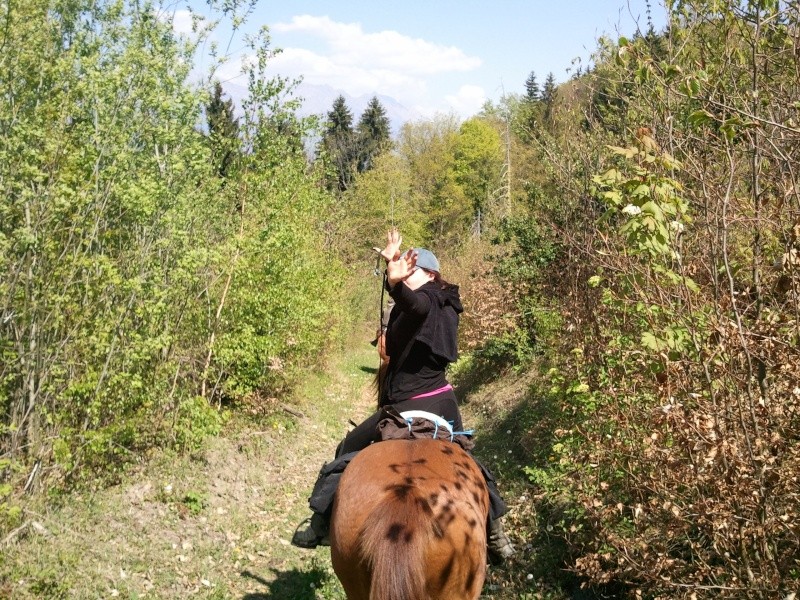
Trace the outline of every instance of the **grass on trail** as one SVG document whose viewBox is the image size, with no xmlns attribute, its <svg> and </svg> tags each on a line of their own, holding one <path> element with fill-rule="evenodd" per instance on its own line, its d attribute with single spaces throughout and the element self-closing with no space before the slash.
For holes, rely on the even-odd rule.
<svg viewBox="0 0 800 600">
<path fill-rule="evenodd" d="M 208 598 L 312 600 L 316 598 L 344 598 L 331 569 L 327 550 L 306 551 L 288 544 L 296 525 L 307 515 L 307 499 L 321 465 L 332 457 L 336 445 L 347 429 L 347 419 L 358 420 L 370 413 L 372 400 L 364 397 L 376 359 L 374 349 L 366 343 L 341 358 L 327 373 L 312 373 L 291 404 L 303 417 L 280 411 L 257 424 L 232 422 L 223 436 L 210 440 L 204 450 L 189 456 L 162 455 L 138 472 L 130 473 L 124 483 L 102 491 L 74 493 L 57 499 L 26 510 L 24 520 L 37 523 L 4 548 L 0 568 L 0 596 L 20 600 L 47 598 Z"/>
<path fill-rule="evenodd" d="M 255 423 L 234 420 L 221 437 L 209 441 L 203 451 L 187 456 L 164 454 L 129 475 L 123 484 L 95 492 L 81 491 L 27 507 L 23 519 L 31 525 L 3 548 L 0 564 L 0 597 L 22 600 L 45 598 L 185 598 L 253 600 L 338 600 L 345 597 L 331 569 L 328 548 L 306 551 L 289 545 L 295 526 L 308 514 L 307 499 L 322 463 L 329 460 L 348 427 L 348 418 L 358 422 L 375 408 L 370 383 L 377 361 L 373 347 L 359 341 L 333 362 L 327 372 L 311 373 L 290 405 L 301 417 L 282 410 Z M 490 570 L 483 598 L 566 598 L 557 587 L 545 582 L 554 578 L 542 568 L 541 552 L 525 542 L 535 518 L 531 513 L 530 490 L 522 471 L 526 458 L 515 442 L 521 421 L 513 413 L 514 401 L 525 394 L 525 382 L 478 387 L 465 396 L 463 408 L 466 425 L 478 429 L 476 453 L 495 473 L 511 510 L 505 520 L 519 551 L 519 558 L 507 568 Z"/>
</svg>

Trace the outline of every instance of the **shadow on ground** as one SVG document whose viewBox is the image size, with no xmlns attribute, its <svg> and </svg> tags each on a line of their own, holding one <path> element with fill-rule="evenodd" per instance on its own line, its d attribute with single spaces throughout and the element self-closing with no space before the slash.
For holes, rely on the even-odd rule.
<svg viewBox="0 0 800 600">
<path fill-rule="evenodd" d="M 272 570 L 275 578 L 269 581 L 258 575 L 249 571 L 243 571 L 240 576 L 260 582 L 265 588 L 264 592 L 250 593 L 243 596 L 242 600 L 316 600 L 315 590 L 323 585 L 328 578 L 328 574 L 322 569 L 313 568 L 309 570 L 293 570 L 282 572 Z"/>
<path fill-rule="evenodd" d="M 620 597 L 620 590 L 582 588 L 582 582 L 569 568 L 577 557 L 571 554 L 574 550 L 557 533 L 569 519 L 570 506 L 568 500 L 550 496 L 530 477 L 526 468 L 533 468 L 547 477 L 553 468 L 554 444 L 559 442 L 557 430 L 575 427 L 571 411 L 563 411 L 563 400 L 547 392 L 546 379 L 533 373 L 522 376 L 516 375 L 498 365 L 493 369 L 482 363 L 479 368 L 469 373 L 459 373 L 457 395 L 467 411 L 471 412 L 478 428 L 475 437 L 476 446 L 473 452 L 495 475 L 503 495 L 511 510 L 504 520 L 505 528 L 518 550 L 513 563 L 490 570 L 482 598 L 546 598 L 556 600 L 595 600 Z"/>
</svg>

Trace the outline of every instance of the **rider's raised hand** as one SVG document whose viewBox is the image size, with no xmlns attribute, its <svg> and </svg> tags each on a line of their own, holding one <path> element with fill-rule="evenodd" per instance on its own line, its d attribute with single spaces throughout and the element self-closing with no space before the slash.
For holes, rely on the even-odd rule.
<svg viewBox="0 0 800 600">
<path fill-rule="evenodd" d="M 383 258 L 389 263 L 392 261 L 396 261 L 400 256 L 400 248 L 402 241 L 402 237 L 397 228 L 392 228 L 387 233 L 387 243 L 385 248 L 380 253 Z"/>
<path fill-rule="evenodd" d="M 416 269 L 417 254 L 413 249 L 409 249 L 407 252 L 401 255 L 395 260 L 387 262 L 387 277 L 389 285 L 392 286 L 406 279 L 413 274 Z"/>
</svg>

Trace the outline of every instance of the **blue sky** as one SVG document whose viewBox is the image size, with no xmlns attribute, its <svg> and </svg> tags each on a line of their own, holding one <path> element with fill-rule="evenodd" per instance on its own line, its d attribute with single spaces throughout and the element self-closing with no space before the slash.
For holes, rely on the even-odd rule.
<svg viewBox="0 0 800 600">
<path fill-rule="evenodd" d="M 533 70 L 541 84 L 550 71 L 560 83 L 568 78 L 571 71 L 588 60 L 600 35 L 631 35 L 637 27 L 647 30 L 646 0 L 497 0 L 481 2 L 470 0 L 410 0 L 387 2 L 380 0 L 299 0 L 279 2 L 262 0 L 250 16 L 245 29 L 252 31 L 265 24 L 270 28 L 273 46 L 284 51 L 272 62 L 272 73 L 293 77 L 301 76 L 308 84 L 329 86 L 353 96 L 380 94 L 391 97 L 422 116 L 451 111 L 465 118 L 479 111 L 486 98 L 496 100 L 504 93 L 523 93 L 526 76 Z M 243 44 L 234 39 L 232 62 L 219 74 L 226 80 L 236 84 Z M 652 19 L 657 29 L 661 29 L 666 20 L 664 4 L 653 0 Z M 224 44 L 228 41 L 222 30 L 216 34 Z M 176 15 L 176 28 L 180 28 L 180 10 Z"/>
</svg>

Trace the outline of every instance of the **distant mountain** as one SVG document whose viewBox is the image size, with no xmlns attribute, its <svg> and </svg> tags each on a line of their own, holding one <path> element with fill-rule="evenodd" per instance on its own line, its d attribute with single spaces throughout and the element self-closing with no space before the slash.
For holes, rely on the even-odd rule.
<svg viewBox="0 0 800 600">
<path fill-rule="evenodd" d="M 303 116 L 319 115 L 324 119 L 332 107 L 335 99 L 340 95 L 344 97 L 347 105 L 353 115 L 353 123 L 355 127 L 371 99 L 375 95 L 383 106 L 389 119 L 392 135 L 396 135 L 404 123 L 422 118 L 422 114 L 406 107 L 390 96 L 375 94 L 366 94 L 356 97 L 327 85 L 316 85 L 303 82 L 299 84 L 292 95 L 302 101 L 302 106 L 298 113 Z M 241 112 L 242 99 L 247 95 L 246 87 L 232 82 L 223 84 L 224 94 L 234 100 L 237 112 Z"/>
<path fill-rule="evenodd" d="M 395 99 L 391 97 L 379 94 L 366 94 L 356 97 L 327 85 L 317 85 L 305 83 L 301 83 L 296 90 L 295 96 L 303 100 L 303 106 L 299 113 L 304 116 L 316 114 L 324 118 L 331 109 L 336 98 L 340 95 L 344 97 L 347 105 L 353 115 L 354 126 L 375 95 L 386 111 L 393 135 L 397 134 L 404 123 L 422 118 L 421 114 L 404 106 Z"/>
</svg>

